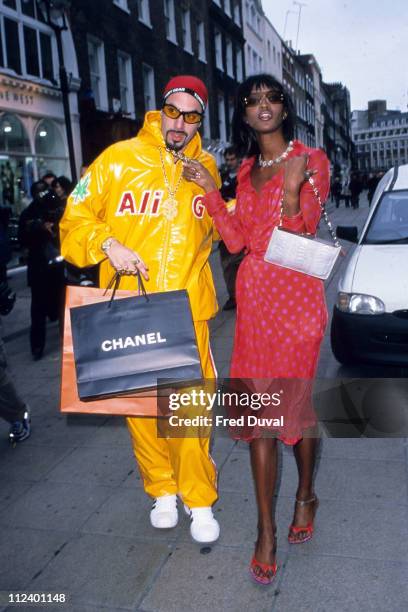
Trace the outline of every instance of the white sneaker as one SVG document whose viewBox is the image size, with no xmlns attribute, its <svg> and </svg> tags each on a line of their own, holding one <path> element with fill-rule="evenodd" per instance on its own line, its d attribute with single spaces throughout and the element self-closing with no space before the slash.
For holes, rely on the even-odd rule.
<svg viewBox="0 0 408 612">
<path fill-rule="evenodd" d="M 176 495 L 167 495 L 156 498 L 150 513 L 150 521 L 152 526 L 159 529 L 166 529 L 175 527 L 177 525 L 178 521 L 177 500 Z"/>
<path fill-rule="evenodd" d="M 201 543 L 210 543 L 215 542 L 219 537 L 220 531 L 219 522 L 213 517 L 212 507 L 198 507 L 190 510 L 190 516 L 192 520 L 190 528 L 190 533 L 194 541 Z M 185 511 L 189 510 L 185 505 Z"/>
</svg>

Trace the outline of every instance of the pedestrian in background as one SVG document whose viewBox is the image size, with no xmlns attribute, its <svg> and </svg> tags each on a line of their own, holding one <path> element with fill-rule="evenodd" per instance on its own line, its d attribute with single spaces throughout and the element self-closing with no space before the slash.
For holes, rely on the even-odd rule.
<svg viewBox="0 0 408 612">
<path fill-rule="evenodd" d="M 64 176 L 59 177 L 54 179 L 51 184 L 51 187 L 54 191 L 60 200 L 65 210 L 67 200 L 73 189 L 74 185 L 71 180 Z"/>
<path fill-rule="evenodd" d="M 359 174 L 353 173 L 351 177 L 349 185 L 350 195 L 350 199 L 353 209 L 357 209 L 359 206 L 359 197 L 362 191 L 363 187 L 362 181 L 360 179 Z"/>
<path fill-rule="evenodd" d="M 9 314 L 14 306 L 15 296 L 11 291 L 8 285 L 6 275 L 0 282 L 0 416 L 10 424 L 9 437 L 10 442 L 14 444 L 23 441 L 29 437 L 31 432 L 30 417 L 30 412 L 28 406 L 24 400 L 20 397 L 8 371 L 8 366 L 6 353 L 3 338 L 3 333 L 1 317 Z M 4 235 L 0 233 L 0 252 L 3 246 Z"/>
<path fill-rule="evenodd" d="M 44 351 L 46 336 L 46 322 L 48 317 L 51 321 L 62 320 L 64 284 L 65 286 L 63 262 L 60 255 L 59 236 L 59 224 L 63 211 L 63 205 L 55 193 L 42 181 L 36 181 L 31 188 L 32 202 L 20 215 L 18 235 L 20 244 L 28 249 L 27 268 L 27 278 L 31 291 L 31 315 L 30 342 L 32 355 L 35 360 L 41 359 Z"/>
<path fill-rule="evenodd" d="M 333 181 L 331 191 L 333 199 L 334 199 L 336 208 L 339 208 L 341 200 L 341 193 L 342 191 L 341 180 L 340 176 L 336 176 Z"/>
<path fill-rule="evenodd" d="M 244 256 L 243 252 L 239 253 L 230 253 L 222 240 L 219 245 L 220 258 L 224 279 L 228 293 L 228 299 L 224 305 L 223 310 L 228 311 L 236 308 L 235 291 L 236 278 L 239 266 Z M 221 175 L 222 184 L 220 190 L 223 200 L 230 203 L 228 209 L 231 214 L 234 214 L 237 181 L 237 177 L 240 164 L 240 160 L 237 155 L 234 148 L 230 146 L 224 150 L 225 167 Z"/>
<path fill-rule="evenodd" d="M 241 166 L 238 177 L 236 212 L 233 216 L 229 214 L 214 181 L 202 165 L 195 162 L 186 165 L 185 176 L 205 189 L 204 204 L 215 221 L 218 230 L 231 252 L 238 252 L 246 247 L 247 253 L 239 269 L 237 280 L 237 318 L 230 378 L 252 380 L 255 389 L 262 380 L 292 379 L 302 395 L 315 376 L 320 348 L 328 318 L 323 283 L 320 279 L 266 262 L 264 256 L 273 229 L 282 221 L 284 227 L 296 232 L 315 233 L 321 214 L 321 207 L 307 179 L 311 172 L 323 202 L 327 199 L 330 184 L 328 159 L 322 150 L 309 148 L 298 141 L 293 141 L 295 116 L 292 100 L 279 82 L 269 74 L 251 76 L 238 87 L 233 122 L 233 139 L 237 152 L 247 156 Z M 273 502 L 277 478 L 277 438 L 263 437 L 262 431 L 254 430 L 252 437 L 248 437 L 258 508 L 258 537 L 250 568 L 252 578 L 263 584 L 270 584 L 276 573 L 276 532 Z M 316 418 L 300 395 L 293 404 L 285 404 L 285 420 L 291 421 L 294 428 L 290 437 L 279 433 L 279 439 L 293 447 L 299 476 L 294 515 L 288 536 L 290 544 L 300 544 L 312 538 L 318 500 L 312 487 L 317 443 Z"/>
<path fill-rule="evenodd" d="M 346 209 L 350 207 L 351 199 L 351 193 L 349 185 L 350 185 L 350 178 L 351 177 L 348 176 L 344 177 L 342 185 L 341 198 L 344 199 Z"/>
</svg>

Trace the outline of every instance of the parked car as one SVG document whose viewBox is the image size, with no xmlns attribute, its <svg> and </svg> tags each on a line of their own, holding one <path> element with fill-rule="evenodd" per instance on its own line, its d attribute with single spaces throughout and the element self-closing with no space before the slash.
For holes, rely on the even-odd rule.
<svg viewBox="0 0 408 612">
<path fill-rule="evenodd" d="M 331 344 L 334 355 L 339 362 L 346 364 L 357 362 L 366 362 L 408 366 L 408 164 L 390 169 L 383 177 L 376 188 L 367 220 L 359 238 L 357 227 L 337 227 L 337 234 L 339 238 L 355 242 L 357 246 L 349 261 L 344 273 L 339 282 L 337 298 L 333 314 L 331 330 Z"/>
</svg>

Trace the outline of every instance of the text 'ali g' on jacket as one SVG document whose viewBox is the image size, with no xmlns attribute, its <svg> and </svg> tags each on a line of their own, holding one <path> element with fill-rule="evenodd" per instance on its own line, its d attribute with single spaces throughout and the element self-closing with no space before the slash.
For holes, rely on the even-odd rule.
<svg viewBox="0 0 408 612">
<path fill-rule="evenodd" d="M 137 251 L 149 268 L 149 280 L 146 284 L 147 292 L 188 289 L 194 320 L 207 320 L 216 314 L 217 306 L 212 276 L 208 260 L 212 245 L 214 229 L 212 220 L 202 203 L 203 190 L 197 185 L 182 178 L 182 161 L 175 162 L 173 155 L 166 151 L 161 129 L 160 111 L 147 112 L 143 127 L 135 138 L 113 144 L 102 153 L 88 169 L 70 196 L 60 227 L 63 258 L 75 265 L 81 267 L 100 263 L 100 286 L 107 286 L 114 272 L 106 256 L 101 250 L 101 244 L 111 235 L 128 247 Z M 201 140 L 198 132 L 185 148 L 184 154 L 201 162 L 210 172 L 219 186 L 220 181 L 214 158 L 201 148 Z M 134 277 L 122 276 L 120 289 L 134 289 L 136 285 Z"/>
</svg>

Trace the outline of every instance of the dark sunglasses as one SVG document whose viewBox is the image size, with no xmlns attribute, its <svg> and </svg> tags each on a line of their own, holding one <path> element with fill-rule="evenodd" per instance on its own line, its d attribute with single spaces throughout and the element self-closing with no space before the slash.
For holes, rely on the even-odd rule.
<svg viewBox="0 0 408 612">
<path fill-rule="evenodd" d="M 257 94 L 251 94 L 243 99 L 244 103 L 246 107 L 252 107 L 257 106 L 261 103 L 264 98 L 270 103 L 281 103 L 284 101 L 284 97 L 283 93 L 280 93 L 276 91 L 270 91 Z"/>
<path fill-rule="evenodd" d="M 175 119 L 179 118 L 182 115 L 185 122 L 189 124 L 195 124 L 201 122 L 203 117 L 203 114 L 197 111 L 181 111 L 174 106 L 170 104 L 164 104 L 162 109 L 164 113 L 168 118 Z"/>
</svg>

